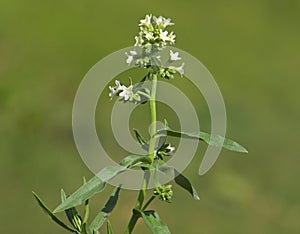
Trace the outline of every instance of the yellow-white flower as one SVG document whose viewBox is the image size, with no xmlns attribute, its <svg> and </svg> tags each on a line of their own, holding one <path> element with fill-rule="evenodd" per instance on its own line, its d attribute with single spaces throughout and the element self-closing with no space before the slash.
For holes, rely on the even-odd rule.
<svg viewBox="0 0 300 234">
<path fill-rule="evenodd" d="M 115 82 L 116 86 L 112 87 L 113 86 L 109 86 L 110 91 L 109 96 L 111 98 L 118 92 L 121 90 L 122 90 L 122 86 L 123 86 L 120 81 L 116 80 Z"/>
<path fill-rule="evenodd" d="M 131 85 L 128 87 L 127 87 L 123 85 L 122 86 L 122 91 L 119 95 L 119 96 L 124 98 L 124 101 L 128 101 L 134 94 L 132 90 L 133 89 L 133 85 Z"/>
<path fill-rule="evenodd" d="M 159 16 L 158 18 L 155 16 L 153 16 L 153 20 L 156 25 L 158 25 L 163 23 L 164 19 L 162 16 Z"/>
<path fill-rule="evenodd" d="M 170 52 L 170 60 L 172 61 L 176 61 L 181 60 L 181 57 L 179 57 L 179 52 L 175 52 L 175 54 L 171 49 Z"/>
<path fill-rule="evenodd" d="M 171 26 L 175 24 L 173 23 L 172 23 L 170 18 L 166 19 L 164 19 L 162 23 L 163 27 Z"/>
<path fill-rule="evenodd" d="M 174 44 L 175 42 L 175 38 L 176 36 L 173 31 L 169 34 L 169 40 L 170 44 Z"/>
<path fill-rule="evenodd" d="M 148 32 L 145 34 L 145 38 L 148 40 L 150 40 L 154 39 L 154 35 L 153 32 Z"/>
<path fill-rule="evenodd" d="M 140 22 L 139 26 L 144 26 L 149 27 L 151 24 L 151 20 L 152 14 L 148 15 L 146 15 L 145 19 L 140 20 Z"/>
<path fill-rule="evenodd" d="M 174 70 L 178 72 L 181 76 L 182 77 L 184 73 L 184 68 L 183 68 L 185 64 L 186 63 L 182 63 L 180 67 L 170 66 L 169 68 Z"/>
<path fill-rule="evenodd" d="M 169 41 L 168 32 L 169 31 L 163 31 L 161 28 L 160 31 L 159 37 L 162 41 L 167 42 L 165 41 Z"/>
<path fill-rule="evenodd" d="M 133 60 L 134 56 L 138 54 L 137 53 L 136 51 L 130 51 L 129 54 L 126 52 L 125 53 L 127 57 L 127 58 L 126 62 L 129 66 Z"/>
</svg>

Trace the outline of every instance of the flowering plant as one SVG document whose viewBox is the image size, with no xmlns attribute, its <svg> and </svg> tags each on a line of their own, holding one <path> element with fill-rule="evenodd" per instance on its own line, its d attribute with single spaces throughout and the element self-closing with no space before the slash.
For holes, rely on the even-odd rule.
<svg viewBox="0 0 300 234">
<path fill-rule="evenodd" d="M 107 183 L 111 180 L 130 168 L 134 168 L 142 171 L 143 181 L 125 233 L 132 233 L 137 221 L 141 218 L 153 233 L 160 233 L 158 234 L 171 233 L 166 224 L 162 221 L 156 211 L 147 209 L 151 202 L 157 198 L 162 201 L 170 203 L 172 201 L 173 191 L 172 183 L 160 183 L 159 173 L 163 173 L 181 187 L 191 194 L 194 199 L 199 200 L 199 196 L 189 180 L 175 168 L 168 165 L 167 159 L 173 157 L 177 149 L 168 142 L 168 136 L 200 140 L 216 147 L 223 147 L 234 151 L 243 152 L 247 152 L 244 147 L 233 141 L 220 136 L 214 136 L 203 132 L 189 133 L 177 131 L 172 129 L 165 120 L 162 128 L 158 129 L 156 123 L 157 119 L 156 106 L 156 92 L 158 84 L 158 79 L 173 79 L 177 73 L 183 78 L 185 65 L 180 54 L 172 49 L 168 49 L 168 46 L 174 45 L 176 36 L 173 31 L 169 32 L 168 28 L 174 24 L 169 18 L 167 19 L 161 16 L 157 17 L 150 15 L 146 15 L 145 19 L 140 20 L 140 32 L 135 38 L 136 43 L 134 49 L 124 54 L 127 56 L 126 63 L 132 65 L 146 69 L 148 73 L 136 84 L 132 84 L 131 79 L 129 86 L 123 85 L 120 80 L 115 80 L 115 86 L 109 86 L 109 96 L 112 100 L 117 94 L 124 103 L 131 102 L 135 104 L 148 103 L 151 115 L 151 121 L 150 136 L 149 140 L 145 140 L 141 135 L 138 130 L 134 129 L 134 133 L 137 140 L 146 153 L 145 155 L 130 155 L 126 157 L 116 166 L 109 166 L 104 168 L 94 177 L 82 185 L 79 189 L 68 197 L 62 189 L 61 194 L 61 203 L 52 212 L 35 193 L 34 195 L 38 203 L 47 214 L 58 224 L 68 231 L 75 233 L 95 234 L 100 232 L 100 228 L 106 223 L 107 233 L 113 233 L 111 224 L 108 219 L 110 214 L 116 205 L 122 185 L 116 187 L 104 206 L 91 222 L 89 220 L 89 201 L 92 196 L 104 190 Z M 66 224 L 56 216 L 56 213 L 64 211 L 72 226 Z M 152 177 L 154 183 L 153 190 L 147 201 L 145 201 L 147 193 L 149 189 L 149 182 Z M 84 214 L 80 215 L 76 207 L 84 204 Z M 168 51 L 168 58 L 163 58 L 162 53 L 167 47 Z M 144 85 L 147 80 L 151 83 L 151 89 Z"/>
</svg>

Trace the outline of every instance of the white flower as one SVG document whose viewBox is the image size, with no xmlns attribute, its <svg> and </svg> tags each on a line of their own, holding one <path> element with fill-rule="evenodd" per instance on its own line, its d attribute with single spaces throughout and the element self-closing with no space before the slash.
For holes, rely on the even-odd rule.
<svg viewBox="0 0 300 234">
<path fill-rule="evenodd" d="M 133 51 L 130 51 L 130 54 L 134 56 L 138 54 L 137 53 L 134 49 Z"/>
<path fill-rule="evenodd" d="M 178 66 L 176 70 L 175 68 L 176 71 L 180 73 L 181 77 L 182 77 L 184 73 L 184 69 L 183 68 L 185 64 L 186 63 L 182 63 L 182 64 L 179 68 Z"/>
<path fill-rule="evenodd" d="M 170 67 L 168 68 L 173 69 L 178 72 L 181 76 L 182 77 L 184 73 L 184 69 L 183 68 L 185 64 L 183 62 L 182 65 L 179 67 L 170 66 Z"/>
<path fill-rule="evenodd" d="M 115 82 L 116 86 L 113 87 L 109 86 L 110 91 L 109 96 L 110 97 L 112 98 L 118 91 L 122 90 L 122 85 L 120 81 L 116 80 Z"/>
<path fill-rule="evenodd" d="M 165 27 L 174 25 L 174 23 L 172 23 L 170 18 L 166 19 L 164 17 L 160 16 L 158 18 L 154 16 L 153 17 L 154 23 L 157 25 L 162 25 L 165 29 Z"/>
<path fill-rule="evenodd" d="M 172 23 L 170 18 L 166 19 L 164 19 L 162 23 L 163 27 L 171 26 L 175 24 L 173 23 Z"/>
<path fill-rule="evenodd" d="M 175 52 L 175 54 L 171 49 L 170 52 L 170 60 L 172 61 L 176 61 L 181 60 L 181 57 L 179 57 L 179 52 Z"/>
<path fill-rule="evenodd" d="M 150 40 L 154 38 L 153 32 L 148 32 L 145 34 L 145 38 L 148 40 Z"/>
<path fill-rule="evenodd" d="M 126 51 L 125 53 L 127 57 L 127 58 L 126 62 L 129 66 L 133 60 L 133 57 L 138 54 L 137 53 L 136 51 L 130 51 L 130 53 L 129 55 Z"/>
<path fill-rule="evenodd" d="M 164 42 L 169 40 L 168 33 L 168 31 L 164 31 L 164 33 L 161 28 L 160 30 L 160 34 L 159 35 L 160 39 L 164 41 Z"/>
<path fill-rule="evenodd" d="M 154 23 L 157 25 L 162 24 L 164 20 L 165 19 L 161 16 L 158 17 L 158 18 L 155 16 L 153 16 Z"/>
<path fill-rule="evenodd" d="M 124 98 L 124 101 L 126 101 L 130 99 L 134 94 L 132 90 L 133 88 L 133 86 L 131 85 L 128 87 L 127 87 L 123 85 L 122 86 L 122 91 L 119 95 L 119 96 Z"/>
<path fill-rule="evenodd" d="M 140 32 L 139 35 L 140 36 L 135 36 L 135 40 L 136 42 L 134 46 L 141 46 L 144 42 L 143 37 L 142 39 L 142 34 L 144 33 Z"/>
<path fill-rule="evenodd" d="M 168 146 L 165 148 L 170 151 L 169 152 L 169 153 L 173 152 L 175 149 L 175 147 L 172 147 L 169 143 Z"/>
<path fill-rule="evenodd" d="M 173 31 L 169 34 L 169 40 L 170 44 L 174 44 L 175 42 L 175 38 L 176 36 Z"/>
<path fill-rule="evenodd" d="M 126 52 L 127 57 L 128 55 L 126 62 L 129 66 L 133 60 L 133 56 L 127 54 L 129 53 Z"/>
<path fill-rule="evenodd" d="M 136 41 L 134 46 L 139 46 L 140 37 L 139 36 L 135 36 L 135 41 Z"/>
<path fill-rule="evenodd" d="M 151 20 L 152 14 L 148 15 L 146 15 L 145 19 L 141 20 L 140 21 L 139 27 L 140 26 L 144 26 L 149 27 L 151 24 Z"/>
</svg>

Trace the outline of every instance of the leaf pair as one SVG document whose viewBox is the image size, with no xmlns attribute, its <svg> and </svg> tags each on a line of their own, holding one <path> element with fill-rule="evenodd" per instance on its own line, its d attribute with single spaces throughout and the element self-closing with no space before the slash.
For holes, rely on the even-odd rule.
<svg viewBox="0 0 300 234">
<path fill-rule="evenodd" d="M 81 234 L 80 233 L 80 232 L 72 227 L 66 224 L 62 221 L 47 207 L 37 195 L 33 192 L 33 194 L 39 205 L 48 216 L 56 223 L 60 226 L 69 231 L 73 233 Z"/>
<path fill-rule="evenodd" d="M 83 225 L 83 221 L 79 214 L 78 213 L 77 209 L 75 207 L 71 207 L 71 208 L 65 210 L 66 215 L 70 223 L 72 224 L 74 228 L 80 232 L 82 231 Z M 64 202 L 67 198 L 67 197 L 63 189 L 61 191 L 61 201 Z"/>
<path fill-rule="evenodd" d="M 59 225 L 70 232 L 80 234 L 80 233 L 89 234 L 95 234 L 99 233 L 99 230 L 106 220 L 107 222 L 107 234 L 112 234 L 113 233 L 111 225 L 109 221 L 107 220 L 110 214 L 116 205 L 119 195 L 120 189 L 122 188 L 118 187 L 112 193 L 104 207 L 93 220 L 88 228 L 85 226 L 87 225 L 88 211 L 86 208 L 85 213 L 85 218 L 82 220 L 75 207 L 72 207 L 65 210 L 68 219 L 73 226 L 71 227 L 58 218 L 42 201 L 33 191 L 33 194 L 37 201 L 39 205 L 46 213 L 49 217 Z M 62 189 L 61 194 L 62 202 L 64 202 L 67 198 L 65 193 Z M 88 207 L 88 201 L 87 199 L 85 207 Z"/>
</svg>

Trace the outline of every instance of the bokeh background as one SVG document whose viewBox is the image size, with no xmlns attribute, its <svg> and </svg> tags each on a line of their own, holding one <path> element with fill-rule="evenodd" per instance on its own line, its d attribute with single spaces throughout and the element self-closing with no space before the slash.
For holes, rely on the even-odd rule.
<svg viewBox="0 0 300 234">
<path fill-rule="evenodd" d="M 36 1 L 0 0 L 0 169 L 1 187 L 0 232 L 13 234 L 26 233 L 66 233 L 46 216 L 37 205 L 31 193 L 32 189 L 41 196 L 51 209 L 59 203 L 61 187 L 70 194 L 81 184 L 83 175 L 89 178 L 93 176 L 80 158 L 73 140 L 71 124 L 73 100 L 78 86 L 85 73 L 99 60 L 112 52 L 134 44 L 134 37 L 138 31 L 138 20 L 148 13 L 170 17 L 175 21 L 174 29 L 177 36 L 176 46 L 192 54 L 205 64 L 217 81 L 226 102 L 228 121 L 227 135 L 248 147 L 249 155 L 243 155 L 224 150 L 212 170 L 203 176 L 198 175 L 198 168 L 206 146 L 200 143 L 198 154 L 184 173 L 191 178 L 201 197 L 201 201 L 196 201 L 180 188 L 176 188 L 172 205 L 156 201 L 153 206 L 174 233 L 203 233 L 208 234 L 241 233 L 283 233 L 287 234 L 300 233 L 299 143 L 300 119 L 299 93 L 300 55 L 300 0 L 258 0 L 198 1 L 194 0 L 178 1 L 157 1 L 129 0 L 125 1 L 71 0 Z M 125 190 L 121 195 L 118 205 L 111 219 L 115 233 L 122 233 L 127 223 L 137 193 Z M 109 127 L 97 123 L 99 135 L 103 135 L 109 149 L 121 157 L 125 156 L 123 150 L 113 142 Z M 112 188 L 108 187 L 104 193 L 96 196 L 91 202 L 95 205 L 92 215 L 103 205 Z M 200 100 L 197 109 L 205 128 L 209 129 L 209 116 L 204 102 Z M 96 114 L 99 119 L 101 113 L 108 113 L 113 102 L 108 102 L 107 93 L 102 97 L 103 107 L 102 112 Z M 150 233 L 141 221 L 136 228 L 136 233 Z M 137 122 L 145 113 L 138 110 L 132 118 Z M 188 90 L 189 84 L 181 83 L 182 88 Z M 198 100 L 195 93 L 194 102 Z"/>
</svg>

